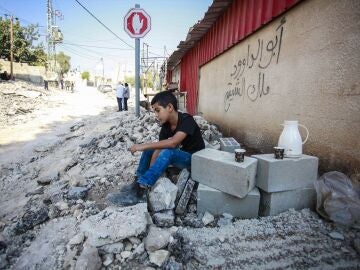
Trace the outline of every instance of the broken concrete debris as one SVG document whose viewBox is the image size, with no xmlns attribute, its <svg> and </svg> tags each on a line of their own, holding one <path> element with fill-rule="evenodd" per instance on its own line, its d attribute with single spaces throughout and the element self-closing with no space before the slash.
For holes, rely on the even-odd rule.
<svg viewBox="0 0 360 270">
<path fill-rule="evenodd" d="M 309 210 L 289 210 L 279 215 L 254 219 L 241 219 L 227 208 L 216 211 L 200 206 L 204 198 L 198 191 L 213 193 L 226 202 L 225 196 L 233 196 L 215 188 L 194 185 L 188 202 L 181 215 L 174 213 L 189 181 L 189 172 L 182 171 L 183 182 L 179 177 L 171 178 L 177 188 L 174 202 L 169 209 L 148 213 L 148 207 L 146 203 L 127 208 L 103 205 L 103 200 L 108 193 L 115 192 L 123 184 L 133 180 L 139 154 L 132 155 L 125 150 L 134 142 L 157 140 L 159 127 L 151 113 L 142 112 L 140 118 L 134 117 L 131 112 L 105 113 L 93 120 L 85 119 L 69 126 L 67 132 L 59 136 L 58 140 L 47 143 L 21 164 L 1 164 L 0 190 L 4 196 L 12 189 L 23 188 L 28 197 L 18 196 L 19 206 L 10 212 L 9 207 L 13 203 L 8 196 L 2 202 L 0 221 L 0 268 L 18 269 L 43 264 L 49 269 L 115 269 L 119 268 L 126 269 L 207 269 L 212 268 L 233 269 L 237 264 L 251 270 L 254 260 L 260 269 L 270 265 L 262 256 L 266 251 L 267 256 L 276 258 L 282 251 L 289 255 L 283 260 L 271 260 L 275 268 L 284 268 L 294 265 L 300 268 L 342 267 L 355 268 L 359 262 L 354 239 L 360 239 L 358 233 L 351 229 L 337 228 L 336 232 L 342 235 L 346 241 L 340 241 L 329 236 L 335 229 Z M 221 135 L 217 128 L 200 117 L 195 117 L 204 136 L 212 147 L 220 147 L 219 139 Z M 244 198 L 234 197 L 238 200 L 253 200 L 247 205 L 253 214 L 250 205 L 257 209 L 258 195 L 253 194 L 253 187 Z M 153 249 L 145 244 L 152 235 L 166 235 L 152 245 Z M 316 250 L 315 259 L 308 260 L 309 250 Z M 39 100 L 48 95 L 42 94 L 34 99 Z M 14 117 L 9 123 L 24 112 L 6 118 Z M 235 201 L 239 208 L 244 201 Z M 292 244 L 295 240 L 297 244 L 295 250 Z M 173 192 L 175 187 L 168 185 Z M 43 185 L 39 179 L 45 179 Z M 181 181 L 184 188 L 179 188 Z M 327 250 L 320 249 L 325 245 Z M 41 186 L 36 185 L 38 179 Z"/>
</svg>

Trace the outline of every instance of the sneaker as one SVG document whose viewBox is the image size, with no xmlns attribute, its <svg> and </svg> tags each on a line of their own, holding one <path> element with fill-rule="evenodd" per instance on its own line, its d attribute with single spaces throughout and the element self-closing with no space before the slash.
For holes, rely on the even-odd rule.
<svg viewBox="0 0 360 270">
<path fill-rule="evenodd" d="M 146 193 L 147 189 L 142 187 L 136 182 L 136 181 L 132 183 L 121 188 L 120 193 L 118 193 L 116 197 L 117 203 L 119 205 L 123 206 L 127 206 L 134 205 L 139 203 L 143 203 L 147 201 L 147 198 Z"/>
<path fill-rule="evenodd" d="M 146 190 L 146 188 L 142 187 L 136 180 L 130 184 L 123 186 L 120 190 L 120 192 L 126 192 L 135 193 L 139 195 L 139 196 L 143 196 Z"/>
</svg>

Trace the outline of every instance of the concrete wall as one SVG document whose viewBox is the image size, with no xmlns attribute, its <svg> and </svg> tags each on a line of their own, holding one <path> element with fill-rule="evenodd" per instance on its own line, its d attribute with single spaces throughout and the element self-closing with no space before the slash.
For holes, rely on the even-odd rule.
<svg viewBox="0 0 360 270">
<path fill-rule="evenodd" d="M 304 146 L 304 153 L 318 156 L 320 160 L 320 171 L 339 170 L 349 174 L 360 171 L 360 81 L 360 1 L 356 0 L 308 0 L 302 2 L 234 47 L 200 68 L 199 98 L 198 111 L 208 120 L 218 124 L 226 135 L 234 136 L 247 145 L 263 152 L 270 152 L 277 142 L 282 130 L 281 124 L 285 120 L 298 120 L 309 128 L 310 134 L 309 140 Z"/>
<path fill-rule="evenodd" d="M 43 81 L 43 76 L 45 73 L 45 67 L 41 66 L 31 66 L 26 63 L 20 63 L 14 62 L 13 65 L 13 69 L 14 77 L 17 79 L 21 79 L 29 81 L 36 83 L 42 83 Z M 6 61 L 0 58 L 1 72 L 6 71 L 10 74 L 10 61 Z"/>
</svg>

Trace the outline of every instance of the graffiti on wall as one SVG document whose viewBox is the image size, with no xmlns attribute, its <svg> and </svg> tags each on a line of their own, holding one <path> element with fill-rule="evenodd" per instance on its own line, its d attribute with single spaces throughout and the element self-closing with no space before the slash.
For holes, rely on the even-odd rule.
<svg viewBox="0 0 360 270">
<path fill-rule="evenodd" d="M 286 21 L 284 16 L 275 30 L 275 37 L 269 40 L 258 38 L 256 44 L 248 44 L 246 54 L 238 58 L 236 62 L 233 64 L 231 74 L 230 72 L 230 77 L 224 97 L 224 109 L 226 113 L 229 110 L 233 101 L 240 98 L 249 100 L 249 101 L 254 102 L 270 93 L 270 87 L 265 82 L 265 75 L 266 71 L 270 66 L 279 63 L 282 41 L 284 28 Z M 258 77 L 254 80 L 250 80 L 245 75 L 250 72 L 258 72 Z"/>
</svg>

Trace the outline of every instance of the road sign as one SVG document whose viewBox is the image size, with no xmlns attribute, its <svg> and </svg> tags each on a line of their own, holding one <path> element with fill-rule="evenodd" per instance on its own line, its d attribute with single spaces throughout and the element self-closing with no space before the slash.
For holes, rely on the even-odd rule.
<svg viewBox="0 0 360 270">
<path fill-rule="evenodd" d="M 151 27 L 151 19 L 150 17 L 143 9 L 139 8 L 133 8 L 129 10 L 129 12 L 125 15 L 124 20 L 124 27 L 125 31 L 129 34 L 130 37 L 135 38 L 141 38 L 143 37 L 150 31 Z"/>
</svg>

